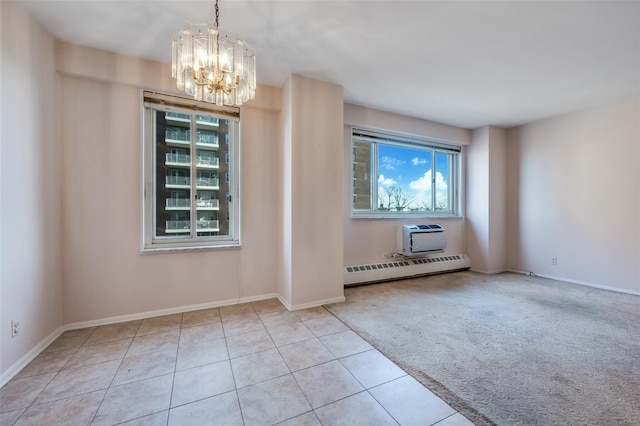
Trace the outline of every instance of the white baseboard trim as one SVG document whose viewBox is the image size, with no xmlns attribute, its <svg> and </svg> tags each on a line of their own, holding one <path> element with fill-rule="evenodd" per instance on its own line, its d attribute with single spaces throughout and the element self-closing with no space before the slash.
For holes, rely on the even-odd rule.
<svg viewBox="0 0 640 426">
<path fill-rule="evenodd" d="M 240 298 L 237 303 L 244 303 L 253 302 L 270 299 L 275 298 L 279 298 L 279 295 L 276 293 L 273 293 L 264 295 L 256 296 L 252 296 L 248 297 Z"/>
<path fill-rule="evenodd" d="M 65 325 L 65 330 L 71 330 L 90 327 L 105 325 L 150 318 L 160 316 L 193 311 L 220 307 L 269 299 L 279 297 L 276 293 L 247 297 L 236 299 L 229 299 L 215 302 L 177 307 L 124 315 L 104 318 L 96 320 L 85 321 L 72 323 Z"/>
<path fill-rule="evenodd" d="M 34 359 L 65 331 L 65 326 L 60 326 L 38 343 L 38 344 L 0 375 L 0 387 L 4 386 L 7 383 Z"/>
<path fill-rule="evenodd" d="M 470 268 L 470 271 L 484 274 L 489 275 L 499 274 L 508 271 L 507 269 L 499 269 L 488 271 L 478 269 L 474 268 Z"/>
<path fill-rule="evenodd" d="M 299 310 L 321 306 L 325 304 L 335 303 L 342 302 L 346 301 L 346 297 L 342 296 L 315 301 L 301 304 L 297 304 L 293 305 L 280 296 L 277 296 L 280 301 L 288 310 L 293 311 Z"/>
<path fill-rule="evenodd" d="M 290 303 L 281 296 L 279 294 L 277 297 L 280 302 L 290 311 L 292 311 Z"/>
<path fill-rule="evenodd" d="M 615 292 L 620 293 L 640 296 L 640 292 L 633 291 L 616 287 L 607 286 L 594 283 L 560 277 L 553 276 L 535 273 L 536 272 L 522 271 L 513 269 L 509 269 L 506 271 L 526 275 L 531 275 L 538 277 L 555 280 L 557 281 L 580 285 Z"/>
</svg>

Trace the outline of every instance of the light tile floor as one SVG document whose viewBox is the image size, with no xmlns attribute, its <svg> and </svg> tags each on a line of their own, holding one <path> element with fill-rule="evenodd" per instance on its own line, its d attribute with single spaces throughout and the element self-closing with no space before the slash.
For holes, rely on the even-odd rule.
<svg viewBox="0 0 640 426">
<path fill-rule="evenodd" d="M 422 425 L 457 426 L 471 423 L 377 351 L 322 307 L 288 312 L 276 298 L 263 301 L 191 312 L 65 332 L 33 361 L 0 390 L 0 425 L 218 425 Z"/>
</svg>

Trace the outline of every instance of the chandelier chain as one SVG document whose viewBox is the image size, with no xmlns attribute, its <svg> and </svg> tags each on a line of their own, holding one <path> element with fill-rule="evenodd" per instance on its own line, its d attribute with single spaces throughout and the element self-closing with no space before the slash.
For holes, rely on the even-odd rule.
<svg viewBox="0 0 640 426">
<path fill-rule="evenodd" d="M 218 0 L 216 0 L 215 3 L 215 28 L 218 29 L 219 29 L 219 11 Z"/>
<path fill-rule="evenodd" d="M 220 51 L 219 28 L 219 13 L 218 0 L 216 0 L 215 3 L 215 25 L 216 33 L 215 37 L 216 45 L 216 59 L 217 57 L 216 64 L 216 69 L 220 63 Z M 222 75 L 217 83 L 218 84 L 219 84 L 222 78 Z M 210 91 L 211 93 L 211 88 Z"/>
</svg>

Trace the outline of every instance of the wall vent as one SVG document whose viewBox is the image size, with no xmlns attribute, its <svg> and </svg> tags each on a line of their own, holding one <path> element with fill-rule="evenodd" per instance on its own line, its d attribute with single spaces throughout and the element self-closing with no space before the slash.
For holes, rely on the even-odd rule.
<svg viewBox="0 0 640 426">
<path fill-rule="evenodd" d="M 470 265 L 470 260 L 468 256 L 464 254 L 456 254 L 454 255 L 447 255 L 435 256 L 369 264 L 346 266 L 344 270 L 344 282 L 345 286 L 393 280 L 418 276 L 469 269 Z"/>
</svg>

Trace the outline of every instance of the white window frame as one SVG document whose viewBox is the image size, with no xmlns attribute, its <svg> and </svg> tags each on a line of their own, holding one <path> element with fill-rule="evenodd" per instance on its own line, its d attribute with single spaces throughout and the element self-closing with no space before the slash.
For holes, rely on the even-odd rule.
<svg viewBox="0 0 640 426">
<path fill-rule="evenodd" d="M 141 157 L 142 161 L 141 174 L 141 252 L 145 253 L 188 250 L 193 249 L 213 249 L 236 248 L 241 246 L 240 199 L 240 108 L 222 107 L 198 101 L 152 92 L 142 91 L 141 96 L 142 132 Z M 193 115 L 201 115 L 228 120 L 231 135 L 228 147 L 230 184 L 229 189 L 230 219 L 229 235 L 207 236 L 198 236 L 196 223 L 197 213 L 194 206 L 191 212 L 191 235 L 187 237 L 156 237 L 155 232 L 155 196 L 156 192 L 155 163 L 155 145 L 156 137 L 155 114 L 157 110 Z M 191 138 L 193 142 L 192 157 L 196 156 L 195 138 Z M 197 195 L 197 189 L 193 187 L 190 197 L 194 199 Z M 197 176 L 197 169 L 192 165 L 191 177 Z M 197 204 L 192 201 L 192 207 Z M 224 220 L 221 216 L 218 220 Z"/>
<path fill-rule="evenodd" d="M 462 146 L 456 145 L 425 137 L 402 135 L 384 130 L 359 128 L 353 127 L 351 133 L 351 150 L 350 148 L 352 166 L 350 168 L 351 190 L 351 217 L 355 219 L 362 218 L 420 219 L 445 218 L 461 218 L 461 182 Z M 378 169 L 378 144 L 394 145 L 402 147 L 428 150 L 434 153 L 439 152 L 451 154 L 449 192 L 450 210 L 412 211 L 394 211 L 378 210 L 378 177 L 380 173 Z M 371 209 L 354 209 L 356 195 L 354 190 L 355 184 L 355 164 L 352 159 L 355 152 L 355 144 L 357 140 L 370 142 L 372 147 L 370 171 Z M 435 169 L 435 160 L 432 165 Z"/>
</svg>

